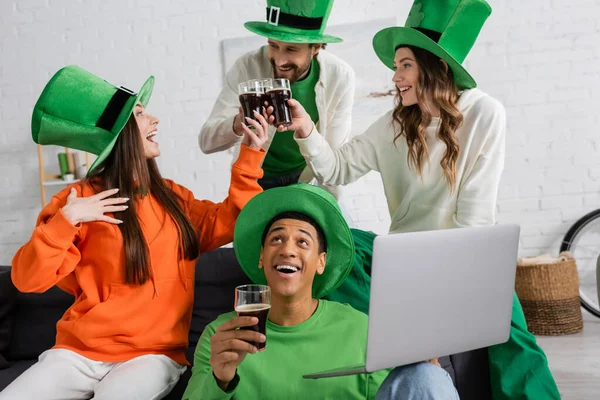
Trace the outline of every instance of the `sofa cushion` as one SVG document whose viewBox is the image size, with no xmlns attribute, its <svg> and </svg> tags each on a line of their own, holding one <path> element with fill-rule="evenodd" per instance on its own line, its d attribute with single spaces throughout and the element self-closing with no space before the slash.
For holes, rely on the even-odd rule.
<svg viewBox="0 0 600 400">
<path fill-rule="evenodd" d="M 0 392 L 10 384 L 14 380 L 19 376 L 37 361 L 37 359 L 33 360 L 25 360 L 13 362 L 10 362 L 8 368 L 4 370 L 0 371 Z"/>
<path fill-rule="evenodd" d="M 197 261 L 195 273 L 195 296 L 192 320 L 190 330 L 190 348 L 188 352 L 188 359 L 193 358 L 193 353 L 198 340 L 206 325 L 213 321 L 221 314 L 234 310 L 234 301 L 235 287 L 251 282 L 242 270 L 236 258 L 233 248 L 220 248 L 201 255 Z"/>
<path fill-rule="evenodd" d="M 489 367 L 488 348 L 484 348 L 456 354 L 449 356 L 455 373 L 455 385 L 460 395 L 460 400 L 469 400 L 492 399 Z"/>
<path fill-rule="evenodd" d="M 6 359 L 13 360 L 36 359 L 42 352 L 50 348 L 55 344 L 56 334 L 56 324 L 74 301 L 73 297 L 55 286 L 43 293 L 18 293 L 16 303 L 13 312 L 13 328 L 10 347 L 7 352 Z"/>
<path fill-rule="evenodd" d="M 9 346 L 11 337 L 13 318 L 12 312 L 16 298 L 17 291 L 11 280 L 11 273 L 10 266 L 0 266 L 0 370 L 5 368 L 9 365 L 4 356 Z"/>
</svg>

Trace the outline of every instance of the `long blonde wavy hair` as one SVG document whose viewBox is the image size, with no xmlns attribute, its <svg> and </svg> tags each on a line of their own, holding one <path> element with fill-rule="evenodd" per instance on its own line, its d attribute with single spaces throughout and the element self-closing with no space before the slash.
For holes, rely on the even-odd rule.
<svg viewBox="0 0 600 400">
<path fill-rule="evenodd" d="M 445 67 L 438 57 L 428 51 L 416 47 L 400 45 L 396 48 L 408 48 L 413 52 L 420 71 L 418 84 L 416 88 L 417 104 L 406 107 L 402 106 L 400 92 L 396 89 L 395 106 L 393 113 L 393 122 L 399 129 L 394 138 L 394 145 L 400 137 L 405 136 L 408 147 L 408 164 L 410 169 L 415 168 L 421 177 L 424 163 L 429 161 L 429 149 L 425 133 L 426 128 L 431 124 L 433 112 L 431 106 L 440 109 L 440 123 L 437 138 L 445 143 L 447 148 L 440 163 L 447 181 L 453 192 L 456 185 L 456 162 L 459 152 L 459 145 L 455 132 L 461 125 L 463 121 L 463 116 L 456 105 L 459 96 L 457 87 L 454 81 L 451 69 Z M 431 103 L 427 103 L 426 99 L 430 99 Z"/>
</svg>

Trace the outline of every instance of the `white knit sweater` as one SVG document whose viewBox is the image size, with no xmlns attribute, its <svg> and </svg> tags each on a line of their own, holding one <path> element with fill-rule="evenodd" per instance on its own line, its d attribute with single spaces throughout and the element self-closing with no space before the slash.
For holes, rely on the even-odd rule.
<svg viewBox="0 0 600 400">
<path fill-rule="evenodd" d="M 464 122 L 456 132 L 460 150 L 456 165 L 457 190 L 452 192 L 444 176 L 440 162 L 447 146 L 435 136 L 440 119 L 435 117 L 426 131 L 430 153 L 429 162 L 424 165 L 422 177 L 408 167 L 408 148 L 404 137 L 399 138 L 394 145 L 393 140 L 395 136 L 391 110 L 371 125 L 366 132 L 334 151 L 315 128 L 307 139 L 296 138 L 301 151 L 318 180 L 323 183 L 333 185 L 347 184 L 355 181 L 370 171 L 375 170 L 381 173 L 391 219 L 390 232 L 407 232 L 494 224 L 497 192 L 504 163 L 506 120 L 504 107 L 497 101 L 477 88 L 463 91 L 458 102 L 458 107 L 464 117 Z"/>
</svg>

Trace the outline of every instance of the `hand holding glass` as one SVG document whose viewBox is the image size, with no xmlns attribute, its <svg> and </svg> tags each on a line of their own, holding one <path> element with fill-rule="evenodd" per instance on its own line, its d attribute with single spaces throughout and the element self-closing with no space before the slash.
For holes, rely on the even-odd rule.
<svg viewBox="0 0 600 400">
<path fill-rule="evenodd" d="M 269 311 L 271 307 L 271 296 L 270 287 L 263 285 L 242 285 L 235 288 L 235 310 L 238 316 L 246 316 L 257 317 L 259 321 L 257 325 L 241 328 L 258 332 L 266 336 L 266 324 Z M 264 343 L 248 342 L 260 351 L 266 349 L 266 339 Z"/>
</svg>

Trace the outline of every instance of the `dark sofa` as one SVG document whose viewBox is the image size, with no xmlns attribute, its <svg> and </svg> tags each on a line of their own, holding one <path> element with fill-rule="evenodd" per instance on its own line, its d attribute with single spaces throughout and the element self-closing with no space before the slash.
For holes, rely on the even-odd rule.
<svg viewBox="0 0 600 400">
<path fill-rule="evenodd" d="M 42 294 L 24 294 L 17 291 L 10 280 L 10 266 L 0 266 L 0 391 L 34 363 L 39 355 L 54 344 L 56 331 L 55 325 L 72 302 L 72 297 L 55 287 Z M 232 248 L 222 248 L 202 255 L 198 260 L 195 279 L 195 299 L 187 355 L 188 360 L 193 361 L 193 355 L 197 341 L 205 326 L 221 314 L 232 310 L 235 286 L 249 282 L 239 266 Z M 443 367 L 450 373 L 462 400 L 476 399 L 482 400 L 491 398 L 490 391 L 487 349 L 482 349 L 439 359 Z M 165 399 L 181 399 L 192 370 L 188 368 L 178 384 Z"/>
</svg>

